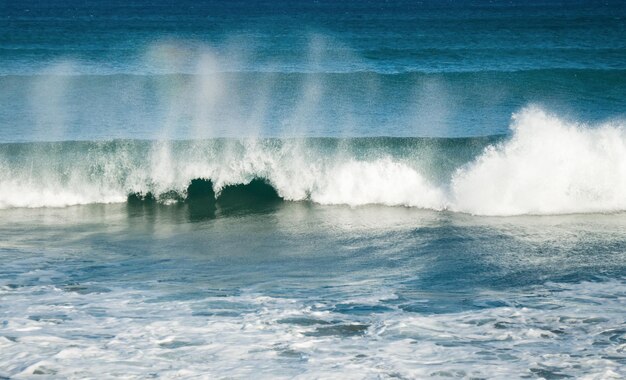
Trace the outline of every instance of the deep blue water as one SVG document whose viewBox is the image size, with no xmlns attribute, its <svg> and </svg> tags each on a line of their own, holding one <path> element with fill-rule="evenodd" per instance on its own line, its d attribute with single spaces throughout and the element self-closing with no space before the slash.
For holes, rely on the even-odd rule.
<svg viewBox="0 0 626 380">
<path fill-rule="evenodd" d="M 608 379 L 626 377 L 626 9 L 623 1 L 346 1 L 184 1 L 174 4 L 162 1 L 0 1 L 0 378 L 159 378 L 567 378 Z"/>
</svg>

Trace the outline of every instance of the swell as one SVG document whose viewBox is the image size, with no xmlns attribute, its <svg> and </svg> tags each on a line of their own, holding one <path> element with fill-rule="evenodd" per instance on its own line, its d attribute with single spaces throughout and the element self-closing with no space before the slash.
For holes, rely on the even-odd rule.
<svg viewBox="0 0 626 380">
<path fill-rule="evenodd" d="M 7 81 L 27 81 L 34 78 L 57 77 L 67 77 L 87 81 L 100 81 L 104 82 L 114 80 L 128 81 L 141 80 L 166 80 L 193 79 L 199 76 L 223 76 L 228 79 L 254 81 L 264 76 L 269 76 L 280 82 L 282 76 L 285 80 L 295 80 L 308 77 L 325 77 L 338 80 L 345 78 L 349 83 L 355 79 L 372 76 L 391 81 L 397 80 L 406 83 L 409 78 L 434 77 L 447 78 L 453 80 L 466 81 L 475 78 L 479 81 L 488 78 L 513 82 L 520 80 L 530 80 L 537 81 L 547 78 L 562 78 L 574 80 L 593 80 L 626 82 L 625 76 L 626 68 L 617 67 L 597 68 L 573 68 L 565 67 L 502 69 L 456 70 L 443 71 L 411 70 L 392 72 L 362 69 L 349 69 L 337 71 L 259 70 L 234 70 L 222 69 L 215 67 L 215 71 L 167 72 L 106 72 L 102 73 L 94 72 L 83 72 L 68 63 L 64 70 L 46 70 L 30 73 L 8 73 L 0 74 L 0 79 Z"/>
<path fill-rule="evenodd" d="M 18 80 L 26 80 L 31 78 L 55 76 L 74 77 L 80 77 L 86 80 L 96 80 L 100 78 L 123 78 L 128 80 L 152 78 L 156 80 L 160 79 L 193 77 L 211 75 L 226 75 L 246 77 L 257 77 L 267 75 L 281 75 L 287 77 L 310 76 L 318 76 L 355 77 L 372 75 L 390 79 L 397 78 L 405 79 L 410 77 L 433 76 L 466 78 L 474 76 L 493 76 L 505 78 L 512 74 L 527 77 L 544 77 L 559 76 L 570 77 L 589 76 L 600 77 L 608 75 L 623 80 L 623 73 L 626 72 L 626 68 L 617 66 L 607 67 L 572 67 L 562 66 L 539 68 L 535 67 L 513 68 L 488 68 L 449 70 L 426 70 L 415 68 L 397 71 L 378 70 L 374 68 L 347 68 L 338 71 L 326 70 L 307 70 L 272 68 L 265 69 L 259 68 L 246 69 L 213 67 L 208 71 L 193 70 L 187 71 L 183 70 L 175 71 L 160 70 L 126 71 L 121 69 L 108 71 L 97 71 L 83 70 L 71 62 L 66 63 L 62 61 L 58 64 L 65 70 L 61 70 L 52 65 L 46 70 L 27 72 L 7 72 L 0 73 L 0 78 Z M 601 52 L 606 49 L 584 49 L 591 51 Z M 462 51 L 464 49 L 453 49 Z"/>
<path fill-rule="evenodd" d="M 202 207 L 234 208 L 282 201 L 307 201 L 320 204 L 357 206 L 371 204 L 463 212 L 480 215 L 504 215 L 618 212 L 626 210 L 626 126 L 623 122 L 591 125 L 563 120 L 538 108 L 529 107 L 514 115 L 509 135 L 461 139 L 396 138 L 220 139 L 177 141 L 118 140 L 114 141 L 7 144 L 0 145 L 0 208 L 25 207 L 55 207 L 94 203 L 130 202 L 193 203 Z"/>
</svg>

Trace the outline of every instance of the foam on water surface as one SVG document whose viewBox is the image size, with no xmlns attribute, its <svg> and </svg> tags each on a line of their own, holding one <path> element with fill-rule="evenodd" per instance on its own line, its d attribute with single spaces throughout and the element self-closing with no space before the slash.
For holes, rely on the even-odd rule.
<svg viewBox="0 0 626 380">
<path fill-rule="evenodd" d="M 505 378 L 521 376 L 556 378 L 572 376 L 588 379 L 617 379 L 624 376 L 626 333 L 624 329 L 625 287 L 623 281 L 572 285 L 551 284 L 537 289 L 521 289 L 509 294 L 483 293 L 471 301 L 475 304 L 500 305 L 468 312 L 421 315 L 402 310 L 402 305 L 394 304 L 393 294 L 380 298 L 374 295 L 367 301 L 347 298 L 342 300 L 275 298 L 244 291 L 241 295 L 184 300 L 158 301 L 159 293 L 120 289 L 84 293 L 52 286 L 36 286 L 1 290 L 6 308 L 0 332 L 0 369 L 3 376 L 20 378 L 38 374 L 75 378 L 106 375 L 128 378 L 213 376 L 275 378 L 317 378 L 327 376 L 353 378 L 423 378 Z M 364 313 L 351 313 L 345 305 L 369 310 Z"/>
<path fill-rule="evenodd" d="M 0 253 L 0 376 L 22 378 L 39 374 L 67 378 L 118 376 L 128 378 L 209 376 L 214 377 L 313 378 L 338 376 L 360 378 L 439 378 L 581 377 L 595 379 L 624 377 L 624 307 L 626 287 L 624 281 L 625 214 L 586 214 L 559 216 L 476 217 L 465 214 L 373 205 L 356 208 L 285 202 L 267 208 L 216 218 L 194 218 L 184 206 L 149 204 L 136 206 L 120 204 L 28 209 L 16 208 L 2 210 Z"/>
</svg>

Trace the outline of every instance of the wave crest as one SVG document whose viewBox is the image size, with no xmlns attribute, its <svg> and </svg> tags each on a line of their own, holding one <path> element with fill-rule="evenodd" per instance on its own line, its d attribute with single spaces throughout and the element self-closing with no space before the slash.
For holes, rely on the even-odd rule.
<svg viewBox="0 0 626 380">
<path fill-rule="evenodd" d="M 621 211 L 626 209 L 626 133 L 622 125 L 608 124 L 594 127 L 586 125 L 566 122 L 533 106 L 513 116 L 513 137 L 504 143 L 489 147 L 473 162 L 457 171 L 451 183 L 453 210 L 483 215 L 554 214 Z"/>
<path fill-rule="evenodd" d="M 567 122 L 536 107 L 529 107 L 514 115 L 510 138 L 493 143 L 494 139 L 402 139 L 396 138 L 358 139 L 271 139 L 178 141 L 158 142 L 127 140 L 123 141 L 10 144 L 0 145 L 0 208 L 25 207 L 58 207 L 82 204 L 150 200 L 167 203 L 188 201 L 203 197 L 214 200 L 208 203 L 229 207 L 241 203 L 261 203 L 282 199 L 292 201 L 310 201 L 322 204 L 358 206 L 368 204 L 413 207 L 488 215 L 551 214 L 625 211 L 626 206 L 626 129 L 619 123 L 592 126 Z"/>
</svg>

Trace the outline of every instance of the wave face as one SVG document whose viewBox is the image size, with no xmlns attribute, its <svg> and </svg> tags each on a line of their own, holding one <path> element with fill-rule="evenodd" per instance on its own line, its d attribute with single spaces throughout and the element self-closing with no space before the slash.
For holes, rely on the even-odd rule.
<svg viewBox="0 0 626 380">
<path fill-rule="evenodd" d="M 281 199 L 288 201 L 310 201 L 318 204 L 359 206 L 369 204 L 400 206 L 488 215 L 551 214 L 625 211 L 626 204 L 626 129 L 623 123 L 591 125 L 568 122 L 537 108 L 529 107 L 514 115 L 510 136 L 452 139 L 402 138 L 219 139 L 186 141 L 119 140 L 103 142 L 13 143 L 0 145 L 0 208 L 27 207 L 57 207 L 95 203 L 111 203 L 150 199 L 164 203 L 172 203 L 194 198 L 191 193 L 200 191 L 212 203 L 236 204 L 239 199 L 251 202 Z M 203 180 L 204 186 L 189 187 Z"/>
</svg>

